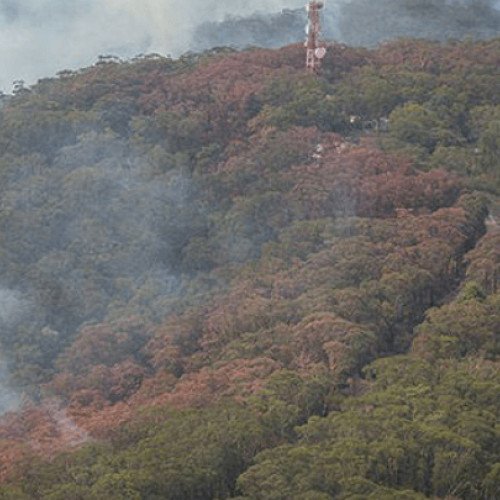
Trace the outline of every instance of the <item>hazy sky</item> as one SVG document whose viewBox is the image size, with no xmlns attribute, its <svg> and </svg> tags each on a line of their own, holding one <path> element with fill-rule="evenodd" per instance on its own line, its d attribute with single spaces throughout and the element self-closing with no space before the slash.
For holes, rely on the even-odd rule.
<svg viewBox="0 0 500 500">
<path fill-rule="evenodd" d="M 10 91 L 14 79 L 23 79 L 30 83 L 41 77 L 53 75 L 61 69 L 81 67 L 95 62 L 99 54 L 111 53 L 124 57 L 132 56 L 142 52 L 155 52 L 176 54 L 188 50 L 192 28 L 204 21 L 221 19 L 230 14 L 244 15 L 266 8 L 276 11 L 281 8 L 301 6 L 305 0 L 0 0 L 0 88 Z"/>
<path fill-rule="evenodd" d="M 177 55 L 188 50 L 193 28 L 205 21 L 221 20 L 228 15 L 246 15 L 265 9 L 276 12 L 285 7 L 290 8 L 302 7 L 307 0 L 0 0 L 0 89 L 10 91 L 14 80 L 23 79 L 28 83 L 34 83 L 38 78 L 55 75 L 57 71 L 64 69 L 74 69 L 92 64 L 96 61 L 99 54 L 114 54 L 124 58 L 147 52 Z M 351 0 L 327 0 L 327 7 L 333 8 L 333 3 L 347 2 Z M 455 3 L 468 2 L 472 0 L 444 0 Z M 488 0 L 495 3 L 500 6 L 500 0 Z"/>
</svg>

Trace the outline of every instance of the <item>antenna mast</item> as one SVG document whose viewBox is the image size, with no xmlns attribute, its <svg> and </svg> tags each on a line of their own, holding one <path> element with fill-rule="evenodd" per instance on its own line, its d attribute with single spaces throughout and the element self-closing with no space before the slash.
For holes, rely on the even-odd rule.
<svg viewBox="0 0 500 500">
<path fill-rule="evenodd" d="M 306 64 L 307 71 L 311 73 L 318 74 L 320 70 L 322 61 L 326 54 L 326 49 L 320 42 L 321 23 L 320 20 L 320 11 L 325 6 L 323 1 L 310 0 L 306 8 L 308 15 L 308 24 L 306 28 L 307 40 L 305 45 L 307 49 Z"/>
</svg>

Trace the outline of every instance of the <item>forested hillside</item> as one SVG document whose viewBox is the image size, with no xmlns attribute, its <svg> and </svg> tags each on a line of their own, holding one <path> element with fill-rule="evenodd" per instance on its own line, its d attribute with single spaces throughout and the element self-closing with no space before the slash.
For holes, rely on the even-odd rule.
<svg viewBox="0 0 500 500">
<path fill-rule="evenodd" d="M 238 52 L 222 48 L 173 60 L 154 55 L 123 62 L 103 57 L 94 66 L 75 72 L 66 71 L 3 99 L 0 111 L 0 378 L 2 392 L 0 426 L 0 498 L 11 499 L 357 499 L 492 499 L 500 497 L 499 433 L 500 234 L 496 217 L 500 187 L 500 95 L 498 91 L 500 39 L 446 43 L 402 40 L 371 50 L 332 46 L 320 77 L 305 74 L 303 46 Z"/>
</svg>

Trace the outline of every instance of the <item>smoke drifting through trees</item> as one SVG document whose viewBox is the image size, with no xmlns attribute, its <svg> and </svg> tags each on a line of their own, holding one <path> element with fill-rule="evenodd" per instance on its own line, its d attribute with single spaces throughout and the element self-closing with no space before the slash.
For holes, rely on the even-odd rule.
<svg viewBox="0 0 500 500">
<path fill-rule="evenodd" d="M 433 309 L 414 353 L 404 356 L 427 310 L 454 296 L 470 259 L 465 254 L 485 231 L 486 201 L 470 192 L 472 186 L 500 187 L 497 164 L 490 161 L 498 150 L 496 75 L 499 40 L 443 44 L 403 40 L 372 51 L 347 47 L 329 52 L 321 80 L 304 74 L 304 50 L 298 43 L 280 50 L 218 51 L 179 59 L 139 57 L 134 63 L 106 63 L 44 82 L 8 100 L 0 115 L 0 284 L 30 304 L 29 313 L 16 328 L 1 332 L 0 345 L 13 361 L 12 373 L 33 387 L 33 403 L 0 420 L 0 469 L 22 484 L 0 487 L 0 495 L 9 498 L 143 498 L 156 497 L 226 498 L 236 495 L 279 497 L 290 470 L 306 472 L 284 495 L 320 498 L 330 494 L 399 497 L 401 484 L 425 496 L 488 497 L 496 480 L 495 403 L 495 331 L 500 331 L 498 297 L 486 297 L 498 289 L 496 239 L 480 249 L 469 269 L 474 280 L 442 316 Z M 361 137 L 358 144 L 347 138 L 361 134 L 349 116 L 389 117 L 391 128 L 375 137 Z M 280 447 L 269 455 L 271 468 L 254 455 L 265 447 Z M 87 439 L 92 442 L 74 455 L 54 456 Z M 297 426 L 313 424 L 297 446 Z M 398 457 L 392 477 L 377 475 Z M 391 439 L 381 448 L 379 428 Z M 377 143 L 396 149 L 393 153 L 380 151 Z M 377 356 L 384 356 L 373 368 L 365 366 Z M 332 478 L 325 489 L 316 478 Z M 339 450 L 333 457 L 315 452 Z M 334 438 L 338 428 L 347 438 Z"/>
<path fill-rule="evenodd" d="M 0 329 L 3 331 L 14 328 L 22 319 L 25 316 L 28 305 L 18 294 L 8 289 L 0 288 Z M 15 408 L 19 402 L 19 396 L 16 392 L 10 385 L 9 380 L 9 371 L 6 358 L 0 349 L 0 414 Z"/>
<path fill-rule="evenodd" d="M 16 391 L 11 388 L 9 384 L 9 375 L 7 367 L 4 359 L 0 358 L 0 415 L 8 411 L 15 409 L 19 403 L 19 396 Z"/>
<path fill-rule="evenodd" d="M 94 131 L 81 135 L 75 143 L 57 148 L 57 140 L 42 154 L 38 152 L 17 162 L 10 162 L 10 168 L 4 164 L 0 181 L 2 204 L 0 231 L 5 236 L 0 239 L 0 280 L 18 292 L 0 288 L 0 321 L 4 359 L 9 361 L 9 366 L 3 363 L 0 351 L 0 413 L 15 404 L 14 394 L 6 386 L 7 372 L 14 374 L 14 385 L 41 382 L 50 371 L 57 356 L 71 341 L 82 323 L 99 321 L 105 317 L 119 317 L 123 314 L 145 314 L 151 318 L 168 311 L 163 300 L 179 292 L 178 270 L 179 252 L 195 231 L 202 231 L 205 215 L 199 203 L 192 201 L 193 187 L 180 170 L 167 163 L 162 164 L 169 172 L 159 172 L 153 161 L 111 134 Z M 20 374 L 15 358 L 23 355 L 23 363 L 39 368 Z M 16 345 L 26 341 L 32 339 L 30 352 L 16 353 Z M 60 142 L 71 141 L 71 131 Z M 37 150 L 37 144 L 32 142 L 30 146 Z"/>
<path fill-rule="evenodd" d="M 500 35 L 500 20 L 499 3 L 492 0 L 380 0 L 376 1 L 364 0 L 339 0 L 329 2 L 325 12 L 323 29 L 325 38 L 356 46 L 373 46 L 384 41 L 400 37 L 430 38 L 434 40 L 459 39 L 469 36 L 476 38 L 488 38 Z M 207 22 L 198 27 L 194 35 L 194 47 L 199 50 L 210 47 L 228 45 L 240 48 L 254 45 L 258 46 L 275 47 L 303 40 L 305 17 L 303 9 L 287 9 L 273 15 L 256 14 L 249 17 L 238 17 L 228 18 L 222 22 Z"/>
</svg>

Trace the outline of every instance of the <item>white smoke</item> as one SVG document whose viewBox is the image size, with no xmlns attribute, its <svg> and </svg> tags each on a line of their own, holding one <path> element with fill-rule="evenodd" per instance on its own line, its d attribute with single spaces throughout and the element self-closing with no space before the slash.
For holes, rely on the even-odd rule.
<svg viewBox="0 0 500 500">
<path fill-rule="evenodd" d="M 14 410 L 18 406 L 20 399 L 19 395 L 16 391 L 9 387 L 7 380 L 8 380 L 8 372 L 7 365 L 4 359 L 0 357 L 0 415 L 8 411 Z"/>
<path fill-rule="evenodd" d="M 276 13 L 285 8 L 291 9 L 304 7 L 306 0 L 0 0 L 0 90 L 10 91 L 14 80 L 22 79 L 31 84 L 41 77 L 50 76 L 63 69 L 76 69 L 94 63 L 100 54 L 112 54 L 126 58 L 142 53 L 157 52 L 175 56 L 190 49 L 194 29 L 203 23 L 221 21 L 228 16 L 247 16 L 256 12 Z M 338 10 L 353 0 L 327 0 L 327 8 L 332 18 L 336 20 Z M 472 0 L 442 0 L 452 4 L 468 4 Z M 493 5 L 500 9 L 500 0 L 487 0 Z"/>
<path fill-rule="evenodd" d="M 25 313 L 27 305 L 25 301 L 17 293 L 7 289 L 0 288 L 0 329 L 4 330 L 12 327 Z M 15 408 L 19 402 L 19 396 L 15 390 L 10 387 L 8 382 L 9 376 L 8 361 L 0 351 L 0 415 Z"/>
<path fill-rule="evenodd" d="M 10 91 L 14 80 L 22 79 L 29 83 L 35 82 L 38 78 L 53 75 L 61 69 L 73 69 L 89 65 L 96 61 L 98 55 L 111 53 L 124 58 L 149 52 L 177 55 L 188 50 L 193 28 L 205 21 L 218 21 L 229 15 L 247 15 L 264 9 L 274 11 L 287 7 L 301 6 L 304 0 L 70 0 L 0 0 L 0 90 Z"/>
<path fill-rule="evenodd" d="M 26 304 L 19 294 L 10 290 L 4 288 L 0 288 L 0 328 L 10 327 L 14 323 L 23 315 L 26 307 Z"/>
</svg>

